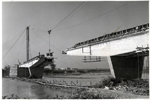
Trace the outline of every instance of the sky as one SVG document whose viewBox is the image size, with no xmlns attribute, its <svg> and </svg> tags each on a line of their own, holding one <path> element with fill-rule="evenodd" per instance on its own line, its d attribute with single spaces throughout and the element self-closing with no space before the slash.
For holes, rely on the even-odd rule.
<svg viewBox="0 0 150 100">
<path fill-rule="evenodd" d="M 64 55 L 63 56 L 62 51 L 75 45 L 76 43 L 95 38 L 108 33 L 114 32 L 119 27 L 118 31 L 143 24 L 149 23 L 149 1 L 132 1 L 134 2 L 126 1 L 101 1 L 91 2 L 93 1 L 87 2 L 88 1 L 82 2 L 71 2 L 63 1 L 59 2 L 49 1 L 43 2 L 38 1 L 26 2 L 28 1 L 20 2 L 15 1 L 9 2 L 4 2 L 3 0 L 2 5 L 2 64 L 2 68 L 6 65 L 11 65 L 18 64 L 18 59 L 22 64 L 26 59 L 26 35 L 25 28 L 30 25 L 30 58 L 37 56 L 39 53 L 44 54 L 48 53 L 49 45 L 49 36 L 48 31 L 52 29 L 50 36 L 50 48 L 54 53 L 56 68 L 68 68 L 66 67 L 75 68 L 109 68 L 107 60 L 99 62 L 93 63 L 83 63 L 82 60 L 85 57 L 80 57 Z M 19 38 L 20 34 L 22 36 Z"/>
</svg>

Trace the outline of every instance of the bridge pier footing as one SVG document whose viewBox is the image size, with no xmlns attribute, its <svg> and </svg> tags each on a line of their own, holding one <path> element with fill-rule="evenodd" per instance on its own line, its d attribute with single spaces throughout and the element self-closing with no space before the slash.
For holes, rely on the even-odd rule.
<svg viewBox="0 0 150 100">
<path fill-rule="evenodd" d="M 141 78 L 142 74 L 143 67 L 144 63 L 144 56 L 133 55 L 129 56 L 116 55 L 114 56 L 109 56 L 107 57 L 111 73 L 114 78 L 121 78 L 130 79 L 134 79 Z"/>
</svg>

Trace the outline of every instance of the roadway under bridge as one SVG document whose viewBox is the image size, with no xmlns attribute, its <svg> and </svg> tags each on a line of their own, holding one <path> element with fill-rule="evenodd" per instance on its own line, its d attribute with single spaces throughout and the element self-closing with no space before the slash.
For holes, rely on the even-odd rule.
<svg viewBox="0 0 150 100">
<path fill-rule="evenodd" d="M 130 79 L 141 78 L 142 74 L 142 71 L 144 63 L 144 58 L 149 56 L 149 23 L 147 24 L 145 24 L 137 26 L 131 28 L 108 34 L 89 40 L 75 44 L 74 46 L 66 50 L 65 52 L 67 55 L 76 56 L 96 56 L 107 57 L 107 58 L 111 72 L 114 78 L 123 78 Z"/>
</svg>

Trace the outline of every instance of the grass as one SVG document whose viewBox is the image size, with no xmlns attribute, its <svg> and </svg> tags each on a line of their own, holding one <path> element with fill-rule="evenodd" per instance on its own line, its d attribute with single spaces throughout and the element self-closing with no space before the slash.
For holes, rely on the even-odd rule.
<svg viewBox="0 0 150 100">
<path fill-rule="evenodd" d="M 136 79 L 132 80 L 120 79 L 115 79 L 111 77 L 109 77 L 107 78 L 102 80 L 101 83 L 98 83 L 93 86 L 95 88 L 104 88 L 106 86 L 113 89 L 115 88 L 116 90 L 125 91 L 140 95 L 144 95 L 148 96 L 149 94 L 149 81 L 144 79 Z"/>
<path fill-rule="evenodd" d="M 129 80 L 123 79 L 115 79 L 111 77 L 110 77 L 103 79 L 100 83 L 96 83 L 96 84 L 92 86 L 93 90 L 91 89 L 82 89 L 78 91 L 77 90 L 77 94 L 72 96 L 72 97 L 69 98 L 74 99 L 116 99 L 121 98 L 119 99 L 132 98 L 136 98 L 141 97 L 139 98 L 146 96 L 146 97 L 149 96 L 149 82 L 148 80 L 140 79 Z M 109 90 L 105 90 L 101 88 L 104 88 L 106 86 L 110 88 L 108 89 L 113 88 L 115 88 L 117 92 L 113 92 Z M 96 90 L 99 89 L 101 90 Z"/>
</svg>

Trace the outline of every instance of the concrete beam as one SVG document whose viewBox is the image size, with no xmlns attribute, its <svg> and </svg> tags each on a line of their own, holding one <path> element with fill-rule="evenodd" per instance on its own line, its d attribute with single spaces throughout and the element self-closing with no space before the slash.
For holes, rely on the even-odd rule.
<svg viewBox="0 0 150 100">
<path fill-rule="evenodd" d="M 144 31 L 146 32 L 142 32 L 138 34 L 138 32 L 136 35 L 136 33 L 130 36 L 121 38 L 114 40 L 101 43 L 88 46 L 70 49 L 66 51 L 67 55 L 78 56 L 110 56 L 108 55 L 112 56 L 126 53 L 136 51 L 137 49 L 135 48 L 139 47 L 143 47 L 144 48 L 148 46 L 149 42 L 149 31 Z"/>
</svg>

